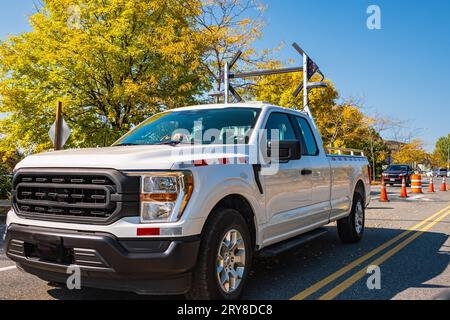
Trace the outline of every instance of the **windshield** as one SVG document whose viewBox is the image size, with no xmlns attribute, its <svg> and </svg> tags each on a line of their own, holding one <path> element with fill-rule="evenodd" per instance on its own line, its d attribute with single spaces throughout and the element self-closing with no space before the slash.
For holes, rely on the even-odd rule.
<svg viewBox="0 0 450 320">
<path fill-rule="evenodd" d="M 252 130 L 258 117 L 260 110 L 251 108 L 226 108 L 224 109 L 204 109 L 184 111 L 171 111 L 158 114 L 147 120 L 128 133 L 115 143 L 114 146 L 127 145 L 143 145 L 176 144 L 183 143 L 190 144 L 194 143 L 199 144 L 247 144 Z"/>
<path fill-rule="evenodd" d="M 402 165 L 391 165 L 393 166 L 389 166 L 387 170 L 390 171 L 406 171 L 408 170 L 408 166 Z"/>
</svg>

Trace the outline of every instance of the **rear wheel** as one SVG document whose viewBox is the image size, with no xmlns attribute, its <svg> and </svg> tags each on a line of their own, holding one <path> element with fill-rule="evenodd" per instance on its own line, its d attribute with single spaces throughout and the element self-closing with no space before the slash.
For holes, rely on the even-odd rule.
<svg viewBox="0 0 450 320">
<path fill-rule="evenodd" d="M 186 295 L 188 299 L 203 300 L 231 300 L 238 299 L 242 293 L 251 265 L 253 252 L 251 243 L 250 234 L 245 220 L 237 210 L 221 208 L 212 213 L 211 219 L 206 225 L 199 254 L 199 258 L 193 278 L 191 290 Z"/>
<path fill-rule="evenodd" d="M 337 226 L 338 234 L 342 242 L 347 243 L 355 243 L 360 242 L 364 234 L 365 214 L 364 201 L 362 196 L 358 193 L 355 193 L 352 207 L 351 214 L 347 217 L 337 221 Z"/>
</svg>

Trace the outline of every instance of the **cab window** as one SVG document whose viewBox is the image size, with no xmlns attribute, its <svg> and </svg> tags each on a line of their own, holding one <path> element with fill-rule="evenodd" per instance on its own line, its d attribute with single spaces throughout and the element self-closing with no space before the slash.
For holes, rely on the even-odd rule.
<svg viewBox="0 0 450 320">
<path fill-rule="evenodd" d="M 288 116 L 288 115 L 281 113 L 272 113 L 269 117 L 266 127 L 267 133 L 267 141 L 276 140 L 295 140 L 297 139 L 292 125 Z M 278 136 L 272 136 L 276 134 Z"/>
<path fill-rule="evenodd" d="M 303 153 L 306 155 L 309 156 L 317 156 L 319 152 L 312 128 L 306 119 L 302 117 L 296 117 L 297 121 L 298 121 L 299 127 L 304 139 L 307 151 Z"/>
</svg>

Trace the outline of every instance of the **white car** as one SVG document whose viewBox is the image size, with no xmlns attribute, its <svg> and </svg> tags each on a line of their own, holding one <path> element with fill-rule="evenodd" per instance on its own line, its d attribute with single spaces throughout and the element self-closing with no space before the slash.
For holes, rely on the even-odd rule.
<svg viewBox="0 0 450 320">
<path fill-rule="evenodd" d="M 447 168 L 440 168 L 436 170 L 436 176 L 439 177 L 447 177 L 448 175 L 448 173 Z"/>
<path fill-rule="evenodd" d="M 430 169 L 426 171 L 426 176 L 429 177 L 433 177 L 434 175 L 434 171 L 431 169 Z"/>
<path fill-rule="evenodd" d="M 205 105 L 177 109 L 158 114 L 132 130 L 111 147 L 51 152 L 29 156 L 16 166 L 13 185 L 13 208 L 7 215 L 6 254 L 22 269 L 47 281 L 66 283 L 70 266 L 81 269 L 81 286 L 130 291 L 142 294 L 184 294 L 193 299 L 235 299 L 239 297 L 246 282 L 254 254 L 275 254 L 324 233 L 324 226 L 336 220 L 338 233 L 343 242 L 352 243 L 360 241 L 364 234 L 365 208 L 370 200 L 370 182 L 367 158 L 361 156 L 327 155 L 322 147 L 322 141 L 313 123 L 305 113 L 261 103 Z"/>
</svg>

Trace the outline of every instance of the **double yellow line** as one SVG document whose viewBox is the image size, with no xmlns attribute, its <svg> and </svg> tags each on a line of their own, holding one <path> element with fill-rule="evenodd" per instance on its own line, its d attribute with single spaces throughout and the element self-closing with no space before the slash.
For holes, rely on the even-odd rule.
<svg viewBox="0 0 450 320">
<path fill-rule="evenodd" d="M 404 232 L 392 239 L 381 245 L 365 255 L 359 258 L 310 287 L 291 298 L 291 300 L 302 300 L 310 296 L 361 264 L 365 262 L 376 255 L 389 247 L 398 241 L 406 237 L 412 233 L 414 233 L 412 236 L 404 240 L 384 254 L 372 262 L 371 265 L 379 265 L 381 264 L 405 247 L 426 231 L 432 228 L 437 223 L 450 214 L 450 205 L 436 213 Z M 319 300 L 329 300 L 333 299 L 352 285 L 366 275 L 366 269 L 362 268 L 354 274 L 344 281 L 320 297 Z"/>
</svg>

